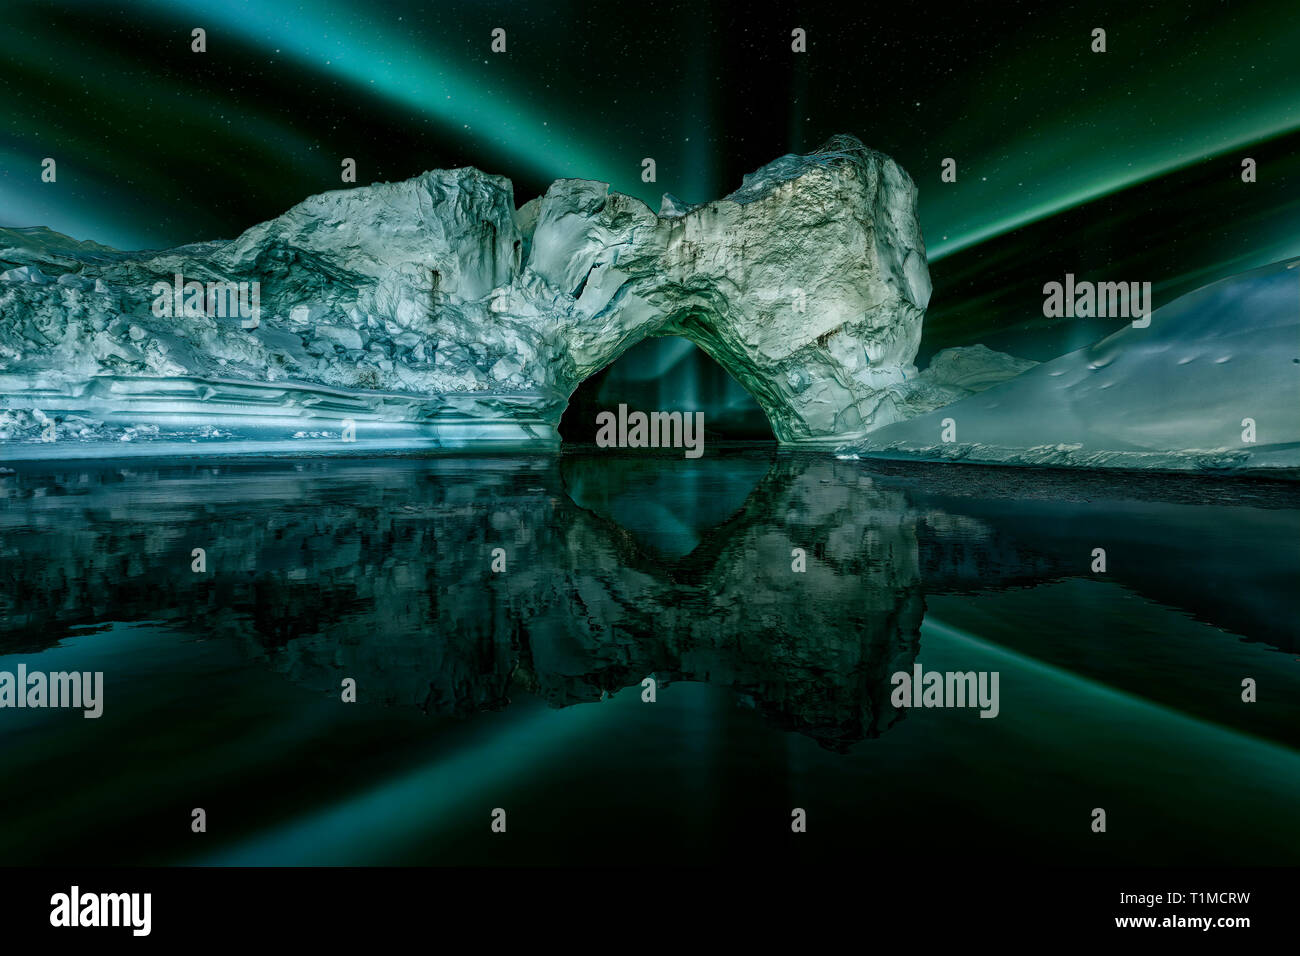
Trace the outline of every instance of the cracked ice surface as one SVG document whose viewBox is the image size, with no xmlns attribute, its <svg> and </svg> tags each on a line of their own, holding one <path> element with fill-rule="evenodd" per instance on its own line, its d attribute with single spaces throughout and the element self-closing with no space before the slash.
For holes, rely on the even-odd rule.
<svg viewBox="0 0 1300 956">
<path fill-rule="evenodd" d="M 741 189 L 721 200 L 692 206 L 667 196 L 660 213 L 602 183 L 563 179 L 517 210 L 509 180 L 468 168 L 428 172 L 404 182 L 325 192 L 229 241 L 204 242 L 164 251 L 120 252 L 41 229 L 0 229 L 0 405 L 10 416 L 0 426 L 7 457 L 72 453 L 69 443 L 218 450 L 334 444 L 348 421 L 355 424 L 356 448 L 552 444 L 568 396 L 580 382 L 646 336 L 680 334 L 698 343 L 757 398 L 782 442 L 827 445 L 854 440 L 913 411 L 896 387 L 910 380 L 930 284 L 911 180 L 892 160 L 843 135 L 810 155 L 783 157 L 745 178 Z M 238 315 L 156 316 L 154 285 L 182 281 L 259 283 L 260 325 L 244 329 Z"/>
</svg>

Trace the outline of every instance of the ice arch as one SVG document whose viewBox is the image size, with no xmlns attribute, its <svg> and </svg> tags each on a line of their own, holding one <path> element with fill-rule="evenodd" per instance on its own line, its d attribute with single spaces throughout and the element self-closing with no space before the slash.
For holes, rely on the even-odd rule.
<svg viewBox="0 0 1300 956">
<path fill-rule="evenodd" d="M 564 442 L 587 443 L 595 441 L 598 415 L 604 411 L 615 411 L 621 403 L 634 410 L 702 413 L 704 430 L 711 440 L 773 441 L 775 437 L 768 417 L 754 397 L 716 362 L 690 340 L 680 336 L 651 336 L 627 348 L 611 363 L 582 382 L 571 396 L 560 423 L 560 436 Z"/>
<path fill-rule="evenodd" d="M 915 188 L 896 163 L 842 136 L 816 154 L 783 157 L 747 178 L 742 188 L 723 200 L 687 208 L 667 195 L 657 216 L 641 203 L 594 182 L 562 181 L 520 211 L 518 221 L 533 251 L 525 267 L 556 288 L 572 290 L 574 301 L 569 390 L 646 335 L 681 335 L 699 346 L 759 400 L 782 443 L 833 443 L 900 419 L 888 389 L 916 374 L 912 364 L 931 287 L 915 211 Z"/>
</svg>

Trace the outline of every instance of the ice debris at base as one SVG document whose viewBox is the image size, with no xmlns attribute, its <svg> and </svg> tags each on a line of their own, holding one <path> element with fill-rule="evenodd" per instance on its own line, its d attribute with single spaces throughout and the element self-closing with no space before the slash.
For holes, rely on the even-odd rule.
<svg viewBox="0 0 1300 956">
<path fill-rule="evenodd" d="M 840 449 L 842 455 L 911 457 L 938 460 L 1024 465 L 1213 471 L 1300 469 L 1300 259 L 1253 270 L 1198 289 L 1152 312 L 1148 328 L 1128 326 L 1091 346 L 1036 366 L 1007 381 L 958 402 L 881 429 Z"/>
</svg>

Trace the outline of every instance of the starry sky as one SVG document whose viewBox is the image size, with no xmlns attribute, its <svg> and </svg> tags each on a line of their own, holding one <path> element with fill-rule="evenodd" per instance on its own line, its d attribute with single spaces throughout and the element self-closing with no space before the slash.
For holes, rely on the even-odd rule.
<svg viewBox="0 0 1300 956">
<path fill-rule="evenodd" d="M 431 168 L 472 165 L 511 177 L 520 204 L 561 176 L 600 179 L 657 207 L 662 192 L 701 202 L 736 189 L 743 174 L 786 152 L 808 151 L 836 132 L 850 132 L 897 159 L 916 181 L 935 288 L 919 364 L 940 347 L 980 342 L 1039 359 L 1087 344 L 1109 327 L 1042 318 L 1042 285 L 1072 271 L 1080 279 L 1152 281 L 1157 305 L 1209 281 L 1300 252 L 1300 21 L 1293 2 L 864 4 L 695 0 L 459 0 L 455 2 L 308 0 L 125 0 L 113 3 L 6 0 L 0 11 L 0 225 L 40 225 L 121 248 L 152 248 L 236 235 L 316 192 L 340 187 L 340 160 L 356 159 L 359 183 L 400 180 Z M 58 160 L 58 182 L 41 183 L 41 159 Z M 207 53 L 190 51 L 194 27 L 207 30 Z M 1241 182 L 1244 157 L 1257 160 L 1258 182 Z M 644 157 L 656 159 L 657 183 L 640 181 Z M 957 182 L 941 182 L 941 161 L 957 160 Z M 807 53 L 790 50 L 794 28 L 807 30 Z M 1106 29 L 1107 52 L 1091 52 L 1093 29 Z M 506 53 L 491 52 L 492 30 L 506 30 Z"/>
</svg>

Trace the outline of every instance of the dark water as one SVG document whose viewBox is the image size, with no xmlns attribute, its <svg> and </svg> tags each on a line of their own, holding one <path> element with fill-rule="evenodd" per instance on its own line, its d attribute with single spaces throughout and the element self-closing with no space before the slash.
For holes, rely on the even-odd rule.
<svg viewBox="0 0 1300 956">
<path fill-rule="evenodd" d="M 0 863 L 382 863 L 854 861 L 883 874 L 895 863 L 969 866 L 972 876 L 1013 863 L 1300 863 L 1300 671 L 1296 585 L 1300 578 L 1300 502 L 1292 486 L 1155 476 L 1087 475 L 845 461 L 753 450 L 713 450 L 702 460 L 571 452 L 559 457 L 224 462 L 214 466 L 34 464 L 0 480 L 0 669 L 103 671 L 104 716 L 92 721 L 71 710 L 0 709 Z M 899 709 L 891 704 L 891 674 L 927 670 L 999 673 L 999 715 L 989 720 L 970 708 Z M 190 832 L 194 807 L 207 811 L 208 832 Z M 806 810 L 807 833 L 791 833 L 792 809 Z M 507 811 L 507 833 L 490 831 L 493 809 Z M 1257 681 L 1258 702 L 1242 702 L 1242 679 Z M 358 702 L 341 701 L 343 679 L 356 679 Z M 1106 833 L 1091 832 L 1093 808 L 1106 809 Z M 191 571 L 193 548 L 206 549 L 207 572 Z M 641 700 L 645 677 L 658 680 L 655 703 Z M 1106 549 L 1106 573 L 1090 570 L 1097 547 Z M 792 571 L 794 548 L 806 552 L 806 572 Z M 493 548 L 503 548 L 506 571 L 493 572 Z"/>
</svg>

